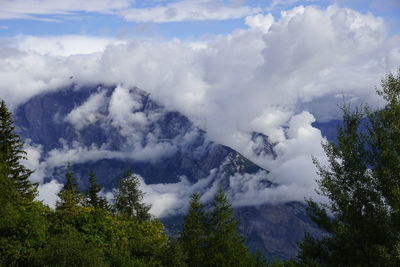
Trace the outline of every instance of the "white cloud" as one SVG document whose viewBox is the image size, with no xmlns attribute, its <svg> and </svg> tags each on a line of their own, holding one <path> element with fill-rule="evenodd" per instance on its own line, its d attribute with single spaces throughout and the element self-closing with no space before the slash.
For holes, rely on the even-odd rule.
<svg viewBox="0 0 400 267">
<path fill-rule="evenodd" d="M 50 182 L 39 185 L 39 194 L 37 198 L 38 200 L 51 207 L 51 208 L 55 208 L 56 202 L 59 198 L 57 194 L 58 194 L 63 187 L 63 184 L 61 184 L 57 181 L 55 180 L 51 180 Z"/>
<path fill-rule="evenodd" d="M 26 155 L 26 159 L 21 160 L 21 163 L 34 172 L 29 178 L 31 182 L 38 184 L 38 193 L 37 200 L 41 201 L 52 208 L 54 208 L 58 198 L 57 194 L 62 188 L 64 186 L 54 179 L 46 183 L 43 181 L 44 177 L 45 177 L 50 175 L 48 163 L 42 159 L 43 149 L 41 145 L 32 144 L 31 140 L 25 140 L 24 150 L 27 154 Z"/>
<path fill-rule="evenodd" d="M 127 43 L 125 41 L 111 38 L 91 37 L 87 36 L 67 35 L 62 36 L 54 36 L 43 38 L 32 36 L 20 36 L 18 42 L 18 49 L 25 52 L 33 52 L 43 56 L 63 56 L 63 57 L 80 54 L 90 54 L 100 52 L 104 52 L 107 46 L 111 45 L 115 45 Z"/>
<path fill-rule="evenodd" d="M 210 139 L 231 147 L 271 171 L 270 178 L 282 185 L 272 189 L 260 191 L 260 199 L 284 199 L 284 195 L 298 199 L 312 191 L 315 169 L 311 162 L 311 154 L 322 156 L 320 132 L 310 126 L 313 119 L 329 119 L 338 115 L 336 104 L 341 102 L 337 95 L 349 95 L 354 103 L 367 102 L 373 105 L 380 104 L 373 88 L 385 73 L 396 70 L 400 64 L 400 36 L 388 36 L 384 19 L 375 16 L 333 6 L 324 9 L 300 6 L 282 13 L 282 17 L 272 22 L 267 32 L 253 29 L 238 30 L 226 35 L 216 36 L 202 41 L 201 49 L 193 48 L 193 44 L 175 40 L 166 42 L 138 41 L 109 45 L 103 50 L 88 54 L 61 56 L 54 52 L 46 54 L 31 50 L 22 50 L 14 43 L 20 40 L 1 40 L 0 45 L 0 96 L 15 106 L 36 94 L 70 84 L 71 75 L 75 84 L 123 84 L 112 97 L 116 109 L 111 122 L 130 133 L 134 123 L 147 124 L 143 114 L 126 117 L 122 114 L 134 108 L 136 101 L 127 94 L 128 88 L 136 86 L 151 93 L 151 97 L 173 110 L 177 110 L 186 115 L 207 132 Z M 252 148 L 258 144 L 249 135 L 254 131 L 260 131 L 270 136 L 275 143 L 276 158 L 254 156 Z M 106 157 L 110 155 L 106 148 L 83 148 L 78 146 L 65 148 L 52 156 L 63 155 L 90 160 L 90 150 L 97 151 L 96 157 Z M 260 17 L 260 23 L 253 19 L 253 26 L 264 25 Z M 47 42 L 49 38 L 37 38 L 37 42 Z M 156 145 L 157 135 L 150 138 Z M 149 157 L 155 154 L 147 153 L 142 152 Z"/>
<path fill-rule="evenodd" d="M 243 175 L 237 174 L 233 175 L 230 179 L 230 190 L 228 193 L 232 196 L 234 206 L 259 205 L 266 203 L 279 203 L 289 201 L 303 201 L 304 198 L 315 197 L 324 202 L 326 200 L 316 195 L 314 189 L 316 188 L 317 170 L 311 160 L 311 156 L 315 156 L 320 160 L 321 164 L 326 164 L 326 157 L 320 144 L 324 140 L 319 130 L 312 127 L 311 124 L 315 119 L 309 112 L 303 112 L 295 115 L 290 119 L 286 133 L 287 138 L 279 143 L 275 146 L 276 158 L 273 160 L 266 158 L 261 164 L 271 172 L 267 175 L 262 172 L 253 175 L 247 174 Z M 268 187 L 262 186 L 262 182 L 266 177 L 271 181 L 277 184 L 277 186 Z"/>
<path fill-rule="evenodd" d="M 208 178 L 199 180 L 196 184 L 192 185 L 185 177 L 181 177 L 181 181 L 177 183 L 165 184 L 150 184 L 148 186 L 140 176 L 141 185 L 140 188 L 145 194 L 144 199 L 145 202 L 151 205 L 150 213 L 158 217 L 164 217 L 169 215 L 173 215 L 177 213 L 182 213 L 187 206 L 190 195 L 199 190 L 203 190 L 211 181 L 211 176 Z"/>
<path fill-rule="evenodd" d="M 264 32 L 265 33 L 267 33 L 269 29 L 272 25 L 274 22 L 274 18 L 272 14 L 270 13 L 269 13 L 266 15 L 258 14 L 254 16 L 249 16 L 245 18 L 245 24 L 252 28 L 258 29 Z"/>
<path fill-rule="evenodd" d="M 43 147 L 40 145 L 33 144 L 32 145 L 31 140 L 25 140 L 25 143 L 23 148 L 26 153 L 26 159 L 22 159 L 21 162 L 24 165 L 29 169 L 35 172 L 30 176 L 30 180 L 35 183 L 41 183 L 43 178 L 46 174 L 45 164 L 43 162 L 41 158 L 42 156 L 43 151 Z"/>
<path fill-rule="evenodd" d="M 95 145 L 88 146 L 84 146 L 75 141 L 71 146 L 66 145 L 61 149 L 54 149 L 49 151 L 43 163 L 49 168 L 61 166 L 65 166 L 67 162 L 82 163 L 104 159 L 132 159 L 138 161 L 156 161 L 164 157 L 166 157 L 172 154 L 176 151 L 176 147 L 172 144 L 166 142 L 156 143 L 150 143 L 144 146 L 136 147 L 129 151 L 117 151 L 108 149 L 106 145 L 99 147 Z"/>
<path fill-rule="evenodd" d="M 74 125 L 75 128 L 79 130 L 85 127 L 98 121 L 102 116 L 99 111 L 106 103 L 105 95 L 105 91 L 101 91 L 94 94 L 89 97 L 89 98 L 85 103 L 80 106 L 75 108 L 66 116 L 65 120 Z"/>
<path fill-rule="evenodd" d="M 171 2 L 165 5 L 159 5 L 154 7 L 144 8 L 133 8 L 121 11 L 121 14 L 127 21 L 164 23 L 167 22 L 188 21 L 205 20 L 216 20 L 237 19 L 260 12 L 260 8 L 241 5 L 230 5 L 226 4 L 221 1 L 203 0 L 182 0 L 184 1 Z"/>
<path fill-rule="evenodd" d="M 40 15 L 70 14 L 81 11 L 106 13 L 117 10 L 129 7 L 133 1 L 129 0 L 87 0 L 83 1 L 75 0 L 65 0 L 61 1 L 47 0 L 0 0 L 0 19 L 12 19 L 16 18 L 27 19 L 41 19 Z"/>
</svg>

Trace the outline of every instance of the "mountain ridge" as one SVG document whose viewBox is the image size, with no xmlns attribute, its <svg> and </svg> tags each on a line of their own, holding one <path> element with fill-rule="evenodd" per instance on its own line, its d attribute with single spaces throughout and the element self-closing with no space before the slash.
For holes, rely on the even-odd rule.
<svg viewBox="0 0 400 267">
<path fill-rule="evenodd" d="M 45 172 L 47 181 L 56 178 L 59 182 L 63 182 L 65 162 L 79 159 L 74 165 L 74 171 L 81 189 L 88 185 L 87 177 L 90 168 L 96 172 L 99 184 L 108 191 L 115 187 L 121 174 L 129 168 L 141 176 L 147 185 L 179 183 L 184 179 L 193 185 L 200 181 L 208 181 L 200 190 L 211 190 L 215 181 L 225 188 L 229 189 L 231 177 L 236 174 L 256 174 L 261 172 L 262 178 L 257 186 L 264 187 L 275 186 L 268 178 L 268 170 L 263 169 L 229 147 L 217 144 L 208 139 L 205 132 L 197 127 L 187 118 L 176 111 L 170 111 L 152 100 L 149 94 L 137 88 L 124 89 L 120 87 L 95 85 L 78 89 L 73 86 L 55 91 L 37 95 L 18 107 L 15 113 L 15 120 L 19 134 L 33 144 L 41 145 L 41 161 L 50 162 Z M 242 222 L 240 228 L 243 234 L 248 237 L 248 244 L 253 249 L 259 249 L 271 257 L 288 258 L 296 254 L 296 245 L 306 231 L 318 234 L 319 232 L 305 215 L 304 204 L 296 202 L 294 205 L 289 203 L 236 207 L 236 214 Z M 255 153 L 269 153 L 274 157 L 273 147 L 266 136 L 254 132 L 252 138 L 262 138 L 261 146 L 256 149 Z M 167 216 L 163 219 L 169 233 L 173 234 L 180 225 L 183 216 L 179 215 L 170 221 Z M 166 152 L 163 156 L 156 159 L 151 158 L 150 150 L 146 152 L 148 146 L 156 151 Z M 135 151 L 144 154 L 142 158 L 136 158 Z M 61 156 L 63 161 L 52 160 Z M 124 109 L 125 105 L 131 108 Z"/>
</svg>

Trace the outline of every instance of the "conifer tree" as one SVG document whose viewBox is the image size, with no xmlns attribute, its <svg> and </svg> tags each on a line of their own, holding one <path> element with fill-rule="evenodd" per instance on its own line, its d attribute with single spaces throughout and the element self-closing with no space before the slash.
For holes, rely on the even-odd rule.
<svg viewBox="0 0 400 267">
<path fill-rule="evenodd" d="M 187 214 L 184 220 L 183 228 L 181 236 L 181 240 L 184 250 L 187 254 L 187 265 L 195 267 L 204 266 L 205 261 L 206 257 L 206 250 L 207 242 L 206 244 L 207 232 L 206 215 L 204 211 L 204 207 L 200 200 L 200 196 L 197 192 L 191 196 L 189 209 Z"/>
<path fill-rule="evenodd" d="M 13 125 L 12 114 L 8 110 L 5 103 L 2 99 L 0 102 L 0 161 L 3 165 L 2 170 L 4 176 L 12 180 L 14 186 L 24 200 L 29 202 L 33 200 L 37 193 L 37 185 L 30 182 L 28 178 L 32 173 L 32 171 L 28 169 L 19 162 L 23 159 L 26 159 L 26 153 L 23 149 L 23 144 L 18 135 L 14 133 L 15 129 Z"/>
<path fill-rule="evenodd" d="M 142 202 L 144 194 L 139 188 L 140 183 L 138 177 L 130 170 L 125 173 L 120 181 L 118 186 L 114 193 L 114 208 L 116 211 L 118 213 L 129 218 L 133 218 L 141 222 L 144 221 L 149 220 L 151 216 L 149 215 L 150 206 L 143 203 Z"/>
<path fill-rule="evenodd" d="M 77 189 L 77 185 L 75 179 L 73 175 L 72 167 L 70 163 L 68 163 L 66 169 L 66 173 L 65 175 L 66 181 L 63 188 L 58 194 L 58 195 L 60 199 L 56 204 L 57 210 L 64 211 L 71 211 L 81 202 L 81 198 Z"/>
<path fill-rule="evenodd" d="M 107 201 L 104 197 L 101 197 L 98 195 L 101 190 L 101 187 L 96 183 L 96 179 L 95 174 L 93 170 L 90 170 L 89 177 L 89 187 L 86 194 L 87 194 L 87 201 L 88 205 L 97 209 L 99 209 L 108 210 L 109 208 Z"/>
<path fill-rule="evenodd" d="M 11 114 L 8 110 L 4 101 L 0 101 L 0 266 L 30 266 L 33 261 L 39 258 L 40 250 L 45 241 L 45 236 L 47 228 L 47 221 L 46 217 L 47 211 L 46 207 L 41 203 L 33 200 L 37 193 L 37 185 L 31 183 L 28 179 L 32 172 L 21 164 L 20 160 L 25 159 L 26 153 L 23 149 L 23 144 L 18 135 L 14 133 L 14 128 Z"/>
<path fill-rule="evenodd" d="M 207 258 L 208 266 L 247 266 L 249 263 L 249 254 L 244 244 L 244 240 L 238 230 L 238 222 L 234 216 L 233 210 L 223 190 L 221 188 L 214 198 L 212 205 L 213 210 L 211 212 L 209 224 L 208 251 L 208 256 Z"/>
<path fill-rule="evenodd" d="M 300 246 L 299 261 L 306 266 L 400 266 L 400 114 L 400 69 L 397 76 L 390 74 L 382 81 L 382 90 L 377 90 L 386 102 L 385 108 L 377 111 L 372 111 L 367 107 L 364 111 L 356 110 L 352 113 L 347 106 L 343 110 L 343 127 L 338 129 L 338 142 L 326 142 L 323 146 L 328 159 L 328 166 L 323 166 L 316 162 L 321 179 L 319 181 L 319 192 L 330 200 L 327 204 L 321 204 L 308 200 L 309 212 L 314 222 L 328 233 L 321 239 L 315 239 L 308 235 Z"/>
</svg>

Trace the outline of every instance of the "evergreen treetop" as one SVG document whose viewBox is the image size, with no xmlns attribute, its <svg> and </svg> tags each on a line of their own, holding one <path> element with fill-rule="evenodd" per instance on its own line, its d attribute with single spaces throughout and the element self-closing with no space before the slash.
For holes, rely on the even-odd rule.
<svg viewBox="0 0 400 267">
<path fill-rule="evenodd" d="M 299 260 L 303 265 L 326 266 L 400 266 L 400 113 L 400 69 L 397 75 L 389 74 L 382 81 L 382 90 L 377 90 L 386 102 L 384 108 L 373 112 L 368 106 L 364 110 L 358 109 L 350 111 L 349 107 L 343 107 L 343 126 L 338 129 L 338 142 L 328 142 L 322 145 L 328 158 L 328 166 L 323 166 L 315 161 L 320 176 L 319 185 L 319 193 L 328 198 L 329 202 L 325 205 L 308 200 L 309 212 L 314 222 L 328 233 L 322 239 L 317 240 L 308 235 L 300 246 Z"/>
<path fill-rule="evenodd" d="M 101 187 L 97 184 L 95 174 L 93 170 L 91 169 L 89 173 L 89 187 L 86 193 L 87 197 L 87 203 L 88 205 L 97 209 L 109 210 L 109 206 L 107 201 L 104 197 L 100 197 L 99 194 L 101 190 Z"/>
<path fill-rule="evenodd" d="M 118 213 L 129 218 L 134 218 L 139 221 L 145 221 L 150 219 L 151 217 L 149 213 L 150 207 L 142 202 L 144 194 L 139 188 L 140 184 L 139 179 L 130 169 L 123 176 L 120 180 L 117 188 L 114 192 L 114 208 L 116 211 Z"/>
<path fill-rule="evenodd" d="M 72 212 L 75 210 L 77 205 L 81 204 L 82 200 L 80 195 L 78 191 L 76 181 L 73 175 L 72 167 L 70 163 L 68 163 L 66 167 L 66 172 L 65 177 L 66 181 L 64 185 L 62 190 L 58 193 L 59 198 L 60 198 L 58 202 L 57 200 L 56 206 L 57 210 L 61 211 Z"/>
<path fill-rule="evenodd" d="M 234 211 L 225 194 L 223 189 L 219 189 L 212 203 L 212 209 L 209 220 L 209 256 L 208 258 L 209 266 L 246 266 L 249 262 L 249 253 L 244 243 L 244 239 L 238 231 L 238 227 L 239 223 L 234 216 Z"/>
<path fill-rule="evenodd" d="M 3 163 L 3 175 L 13 181 L 14 186 L 24 200 L 30 202 L 37 196 L 37 184 L 34 184 L 29 181 L 29 177 L 33 172 L 20 163 L 21 160 L 26 159 L 26 153 L 23 149 L 23 144 L 18 135 L 14 133 L 15 129 L 13 125 L 12 114 L 8 110 L 5 103 L 2 99 L 0 102 L 0 162 Z"/>
<path fill-rule="evenodd" d="M 187 265 L 195 267 L 204 265 L 207 247 L 206 238 L 207 240 L 207 219 L 206 215 L 204 211 L 204 205 L 200 201 L 200 196 L 198 193 L 194 193 L 191 197 L 188 213 L 184 220 L 183 229 L 181 235 L 181 239 L 183 247 L 187 254 Z"/>
</svg>

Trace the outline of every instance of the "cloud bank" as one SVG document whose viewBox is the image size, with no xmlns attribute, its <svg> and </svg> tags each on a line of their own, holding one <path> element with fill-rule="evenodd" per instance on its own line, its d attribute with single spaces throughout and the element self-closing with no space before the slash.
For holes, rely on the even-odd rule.
<svg viewBox="0 0 400 267">
<path fill-rule="evenodd" d="M 61 49 L 55 44 L 65 37 L 38 38 L 22 37 L 0 40 L 0 79 L 1 87 L 0 96 L 15 107 L 34 95 L 74 83 L 80 85 L 102 83 L 106 85 L 124 84 L 118 95 L 112 96 L 111 106 L 115 106 L 113 123 L 128 134 L 132 132 L 130 126 L 134 122 L 145 126 L 146 120 L 142 115 L 126 116 L 122 109 L 135 106 L 135 100 L 126 95 L 125 89 L 137 86 L 151 93 L 151 97 L 172 110 L 177 110 L 191 119 L 197 126 L 206 131 L 211 140 L 232 147 L 261 166 L 271 171 L 270 178 L 281 186 L 257 191 L 257 177 L 232 178 L 230 182 L 243 190 L 234 194 L 236 205 L 241 205 L 277 201 L 303 200 L 305 196 L 314 195 L 315 179 L 315 168 L 311 162 L 311 155 L 323 158 L 323 152 L 320 146 L 322 137 L 319 131 L 311 126 L 313 119 L 326 120 L 337 117 L 339 113 L 336 104 L 341 102 L 342 97 L 356 103 L 367 102 L 373 105 L 380 105 L 374 89 L 384 74 L 400 67 L 400 37 L 388 35 L 384 19 L 369 14 L 362 14 L 350 9 L 329 6 L 325 9 L 300 6 L 283 12 L 280 18 L 275 18 L 270 14 L 248 16 L 245 21 L 250 28 L 201 40 L 197 45 L 177 39 L 163 42 L 141 41 L 104 42 L 99 46 L 93 45 L 80 52 L 67 48 Z M 88 115 L 102 103 L 104 97 L 99 93 L 69 115 L 68 119 L 78 128 L 101 119 L 101 114 Z M 255 144 L 251 137 L 252 132 L 261 132 L 267 135 L 277 154 L 275 160 L 269 155 L 256 155 L 253 148 Z M 35 43 L 25 47 L 21 45 L 28 40 Z M 47 44 L 44 51 L 41 44 Z M 95 148 L 97 155 L 103 155 Z"/>
</svg>

